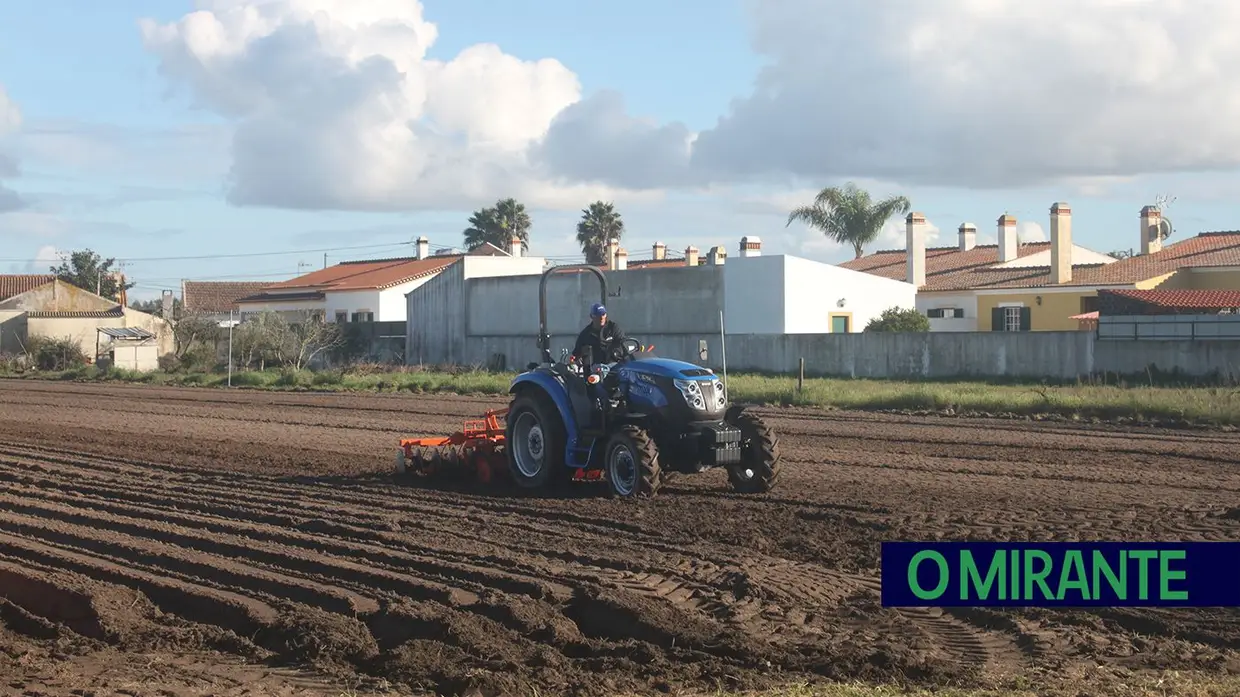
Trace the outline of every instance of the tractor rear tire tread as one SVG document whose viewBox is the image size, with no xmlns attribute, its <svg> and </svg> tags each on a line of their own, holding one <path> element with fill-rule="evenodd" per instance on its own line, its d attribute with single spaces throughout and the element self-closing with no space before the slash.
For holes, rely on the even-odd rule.
<svg viewBox="0 0 1240 697">
<path fill-rule="evenodd" d="M 510 475 L 515 484 L 520 488 L 533 489 L 544 487 L 554 483 L 557 474 L 564 469 L 563 461 L 566 439 L 565 428 L 559 417 L 559 412 L 548 396 L 540 392 L 522 391 L 514 397 L 507 418 L 505 437 L 506 458 Z M 543 468 L 533 478 L 522 475 L 515 461 L 517 445 L 513 437 L 513 429 L 522 411 L 532 411 L 543 430 L 545 456 Z"/>
<path fill-rule="evenodd" d="M 750 442 L 750 448 L 738 465 L 727 468 L 730 485 L 735 492 L 748 494 L 765 493 L 773 489 L 778 482 L 781 466 L 779 440 L 773 429 L 759 416 L 746 411 L 742 408 L 734 407 L 727 412 L 727 421 L 741 430 L 743 439 Z M 754 469 L 754 476 L 746 479 L 742 473 L 742 469 Z"/>
<path fill-rule="evenodd" d="M 638 479 L 634 492 L 627 498 L 652 498 L 657 494 L 663 483 L 663 472 L 656 443 L 646 430 L 637 425 L 622 425 L 609 440 L 619 437 L 628 440 L 631 449 L 637 460 Z M 621 495 L 612 488 L 611 497 L 617 497 Z M 610 442 L 607 449 L 610 450 Z"/>
</svg>

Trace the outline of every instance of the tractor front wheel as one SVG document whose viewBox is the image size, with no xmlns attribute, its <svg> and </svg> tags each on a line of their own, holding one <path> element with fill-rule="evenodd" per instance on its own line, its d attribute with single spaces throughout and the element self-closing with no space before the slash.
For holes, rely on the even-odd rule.
<svg viewBox="0 0 1240 697">
<path fill-rule="evenodd" d="M 619 428 L 608 440 L 605 452 L 605 469 L 612 495 L 625 498 L 645 498 L 655 496 L 662 483 L 662 473 L 656 444 L 646 431 L 637 426 L 626 425 Z"/>
<path fill-rule="evenodd" d="M 505 447 L 510 473 L 515 483 L 522 488 L 532 489 L 546 485 L 556 470 L 562 468 L 566 436 L 556 408 L 538 395 L 523 392 L 514 399 L 508 412 L 505 439 Z"/>
<path fill-rule="evenodd" d="M 768 492 L 776 485 L 780 471 L 779 441 L 773 430 L 761 417 L 745 411 L 743 407 L 732 407 L 726 417 L 726 421 L 741 430 L 742 448 L 741 462 L 727 467 L 729 482 L 733 490 L 739 493 L 753 494 Z"/>
</svg>

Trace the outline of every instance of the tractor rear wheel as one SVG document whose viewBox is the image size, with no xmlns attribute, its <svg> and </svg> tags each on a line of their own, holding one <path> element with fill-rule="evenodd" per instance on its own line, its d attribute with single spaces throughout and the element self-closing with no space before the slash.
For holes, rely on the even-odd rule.
<svg viewBox="0 0 1240 697">
<path fill-rule="evenodd" d="M 554 406 L 546 399 L 536 393 L 522 392 L 513 400 L 506 419 L 505 448 L 510 473 L 515 483 L 520 487 L 530 489 L 544 486 L 552 479 L 556 470 L 562 470 L 566 437 L 564 427 Z"/>
<path fill-rule="evenodd" d="M 742 442 L 742 456 L 740 462 L 727 467 L 729 482 L 733 490 L 739 493 L 751 494 L 768 492 L 776 485 L 780 470 L 779 441 L 773 430 L 761 417 L 745 411 L 743 407 L 730 408 L 725 418 L 728 423 L 740 429 Z"/>
<path fill-rule="evenodd" d="M 613 497 L 639 498 L 654 497 L 662 483 L 662 473 L 657 446 L 645 430 L 635 425 L 624 425 L 612 434 L 607 442 L 604 459 L 604 466 Z"/>
</svg>

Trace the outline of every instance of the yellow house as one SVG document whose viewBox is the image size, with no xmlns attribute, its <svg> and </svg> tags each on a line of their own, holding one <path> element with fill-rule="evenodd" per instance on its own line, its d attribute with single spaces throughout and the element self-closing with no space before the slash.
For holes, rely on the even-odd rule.
<svg viewBox="0 0 1240 697">
<path fill-rule="evenodd" d="M 929 316 L 932 331 L 1059 331 L 1080 329 L 1079 316 L 1097 311 L 1097 294 L 1099 289 L 1240 289 L 1240 231 L 1207 233 L 1162 247 L 1164 227 L 1159 209 L 1146 205 L 1139 215 L 1139 254 L 1122 260 L 1071 243 L 1071 208 L 1065 203 L 1056 203 L 1050 210 L 1050 242 L 1020 243 L 1016 236 L 1016 218 L 1008 214 L 998 218 L 998 245 L 975 245 L 976 227 L 970 224 L 960 225 L 958 246 L 925 249 L 923 238 L 925 219 L 920 213 L 910 213 L 906 221 L 907 249 L 884 250 L 839 265 L 918 285 L 917 308 Z"/>
</svg>

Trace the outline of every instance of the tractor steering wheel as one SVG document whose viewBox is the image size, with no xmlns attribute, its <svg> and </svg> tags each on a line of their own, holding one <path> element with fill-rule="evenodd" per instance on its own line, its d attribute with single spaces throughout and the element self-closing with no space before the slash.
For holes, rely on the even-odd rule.
<svg viewBox="0 0 1240 697">
<path fill-rule="evenodd" d="M 621 361 L 642 350 L 642 344 L 634 338 L 627 337 L 612 349 L 616 361 Z"/>
</svg>

